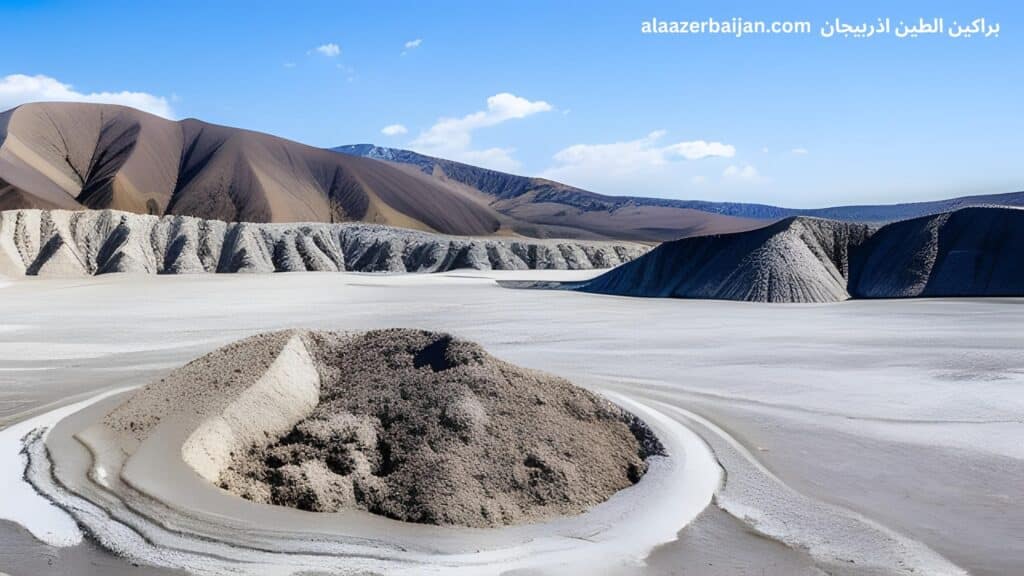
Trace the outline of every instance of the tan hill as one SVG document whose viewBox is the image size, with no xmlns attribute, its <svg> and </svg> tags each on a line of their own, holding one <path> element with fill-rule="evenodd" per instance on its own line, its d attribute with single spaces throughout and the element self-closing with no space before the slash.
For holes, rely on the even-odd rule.
<svg viewBox="0 0 1024 576">
<path fill-rule="evenodd" d="M 113 209 L 152 215 L 183 215 L 233 222 L 367 222 L 456 235 L 520 235 L 541 238 L 615 238 L 653 242 L 692 234 L 739 230 L 764 225 L 759 222 L 694 211 L 667 210 L 663 213 L 640 207 L 562 215 L 541 197 L 529 206 L 508 207 L 476 188 L 396 164 L 319 149 L 258 132 L 210 124 L 190 118 L 177 123 L 122 106 L 73 103 L 40 103 L 24 105 L 0 114 L 0 209 L 32 208 L 53 209 Z"/>
</svg>

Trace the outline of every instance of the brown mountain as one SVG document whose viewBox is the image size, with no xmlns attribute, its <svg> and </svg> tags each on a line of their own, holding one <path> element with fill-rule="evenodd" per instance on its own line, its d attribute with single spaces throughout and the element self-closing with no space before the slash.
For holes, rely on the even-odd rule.
<svg viewBox="0 0 1024 576">
<path fill-rule="evenodd" d="M 0 210 L 20 208 L 115 209 L 139 213 L 185 215 L 228 221 L 263 222 L 323 222 L 362 221 L 456 235 L 519 235 L 535 237 L 600 238 L 657 241 L 697 234 L 738 231 L 763 226 L 765 222 L 666 206 L 570 206 L 549 195 L 530 196 L 510 201 L 483 189 L 392 162 L 337 153 L 257 132 L 210 124 L 192 118 L 175 122 L 122 106 L 73 103 L 41 103 L 24 105 L 0 114 Z"/>
</svg>

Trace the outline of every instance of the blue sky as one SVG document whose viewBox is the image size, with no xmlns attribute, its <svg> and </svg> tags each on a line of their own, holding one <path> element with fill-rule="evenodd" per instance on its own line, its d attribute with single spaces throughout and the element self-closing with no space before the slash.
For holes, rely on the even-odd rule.
<svg viewBox="0 0 1024 576">
<path fill-rule="evenodd" d="M 281 3 L 177 2 L 173 6 L 139 2 L 0 2 L 7 49 L 0 52 L 0 104 L 48 97 L 122 100 L 178 118 L 190 117 L 268 132 L 319 147 L 362 142 L 410 148 L 530 175 L 543 175 L 604 193 L 761 202 L 801 207 L 903 201 L 1024 189 L 1024 168 L 1019 141 L 1024 127 L 1024 9 L 1007 2 L 877 2 L 717 2 L 677 1 L 354 2 L 338 1 Z M 821 38 L 819 26 L 836 17 L 855 24 L 886 16 L 895 21 L 939 17 L 965 23 L 981 16 L 1001 25 L 998 38 Z M 665 20 L 809 20 L 816 32 L 801 36 L 642 35 L 640 23 L 653 17 Z M 381 129 L 397 123 L 406 132 L 387 135 Z"/>
</svg>

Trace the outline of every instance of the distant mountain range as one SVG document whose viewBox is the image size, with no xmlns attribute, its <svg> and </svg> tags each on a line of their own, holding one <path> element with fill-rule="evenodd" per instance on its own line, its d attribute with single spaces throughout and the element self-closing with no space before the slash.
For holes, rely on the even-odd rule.
<svg viewBox="0 0 1024 576">
<path fill-rule="evenodd" d="M 855 298 L 948 297 L 960 296 L 1024 296 L 1024 210 L 1017 208 L 975 207 L 877 226 L 805 217 L 791 217 L 753 231 L 682 239 L 662 244 L 639 259 L 624 264 L 577 288 L 583 291 L 627 296 L 717 299 L 783 303 L 796 302 L 832 302 Z"/>
<path fill-rule="evenodd" d="M 516 236 L 536 238 L 607 239 L 653 243 L 688 237 L 752 230 L 792 215 L 810 215 L 850 221 L 884 222 L 977 205 L 1024 205 L 1024 193 L 970 197 L 929 203 L 795 210 L 763 205 L 607 196 L 544 179 L 512 175 L 406 151 L 367 145 L 344 146 L 333 150 L 316 148 L 262 133 L 211 124 L 193 118 L 175 122 L 122 106 L 75 103 L 31 103 L 0 113 L 0 210 L 28 208 L 53 209 L 113 209 L 152 215 L 182 215 L 229 222 L 275 223 L 290 222 L 364 222 L 459 236 Z"/>
<path fill-rule="evenodd" d="M 671 208 L 697 211 L 740 218 L 772 221 L 795 216 L 806 216 L 845 221 L 869 223 L 883 223 L 952 211 L 960 208 L 974 206 L 1024 206 L 1024 192 L 959 197 L 945 200 L 884 205 L 861 205 L 841 206 L 812 209 L 795 209 L 762 204 L 615 196 L 603 195 L 544 179 L 513 175 L 420 154 L 411 151 L 364 144 L 337 147 L 333 150 L 347 154 L 414 166 L 423 173 L 445 178 L 479 189 L 512 206 L 518 198 L 564 205 L 581 210 L 615 211 L 630 208 Z"/>
<path fill-rule="evenodd" d="M 231 222 L 366 222 L 454 235 L 587 239 L 619 239 L 652 242 L 693 234 L 752 229 L 764 222 L 667 207 L 625 207 L 612 211 L 594 208 L 584 210 L 529 195 L 509 199 L 445 178 L 401 164 L 337 153 L 261 133 L 210 124 L 190 118 L 177 123 L 122 106 L 73 103 L 27 104 L 0 114 L 0 210 L 23 208 L 63 209 L 114 209 L 153 215 L 184 215 Z"/>
<path fill-rule="evenodd" d="M 211 219 L 248 222 L 361 221 L 462 235 L 493 234 L 506 225 L 493 210 L 462 192 L 422 174 L 397 169 L 377 161 L 346 156 L 260 133 L 215 125 L 192 119 L 175 122 L 122 106 L 72 103 L 25 104 L 0 115 L 0 209 L 24 208 L 113 209 L 156 215 L 189 215 Z"/>
</svg>

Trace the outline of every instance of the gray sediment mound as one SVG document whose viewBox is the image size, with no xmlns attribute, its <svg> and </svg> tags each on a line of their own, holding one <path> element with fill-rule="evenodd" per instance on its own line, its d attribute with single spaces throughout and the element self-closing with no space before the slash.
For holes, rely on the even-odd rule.
<svg viewBox="0 0 1024 576">
<path fill-rule="evenodd" d="M 354 333 L 283 331 L 253 336 L 209 353 L 141 389 L 74 435 L 94 454 L 93 468 L 118 481 L 113 488 L 129 485 L 166 506 L 188 508 L 223 489 L 249 500 L 317 512 L 361 510 L 403 521 L 483 527 L 516 524 L 582 512 L 639 481 L 647 470 L 647 456 L 663 454 L 661 443 L 640 420 L 611 403 L 560 378 L 509 364 L 493 357 L 476 344 L 441 334 L 416 330 L 396 329 Z"/>
<path fill-rule="evenodd" d="M 317 223 L 275 224 L 232 223 L 181 216 L 149 216 L 109 210 L 93 211 L 37 210 L 27 209 L 0 212 L 0 274 L 75 276 L 122 272 L 170 274 L 298 271 L 437 272 L 463 268 L 490 270 L 610 268 L 646 253 L 645 245 L 621 242 L 448 236 L 378 225 L 355 223 Z"/>
<path fill-rule="evenodd" d="M 966 208 L 954 212 L 904 221 L 883 227 L 855 254 L 849 286 L 853 298 L 879 298 L 969 296 L 1024 296 L 1024 210 L 1017 208 Z"/>
<path fill-rule="evenodd" d="M 871 231 L 870 226 L 796 216 L 751 232 L 690 238 L 663 244 L 643 257 L 596 278 L 579 289 L 584 291 L 633 296 L 720 299 L 771 302 L 828 302 L 846 299 L 849 252 L 867 239 Z"/>
<path fill-rule="evenodd" d="M 253 501 L 322 512 L 357 508 L 403 521 L 483 527 L 520 523 L 583 511 L 638 481 L 646 470 L 645 458 L 662 450 L 657 440 L 638 420 L 612 404 L 560 378 L 514 366 L 490 356 L 478 345 L 438 333 L 395 329 L 352 335 L 337 333 L 311 333 L 303 337 L 320 374 L 320 399 L 311 412 L 283 434 L 253 443 L 238 451 L 218 479 L 221 487 Z"/>
<path fill-rule="evenodd" d="M 582 291 L 629 296 L 719 299 L 764 302 L 834 302 L 854 298 L 884 298 L 954 296 L 1024 296 L 1024 211 L 1007 207 L 979 207 L 889 224 L 878 228 L 867 225 L 802 217 L 790 218 L 758 230 L 731 234 L 688 238 L 663 244 L 644 256 L 612 270 L 577 288 Z"/>
</svg>

